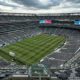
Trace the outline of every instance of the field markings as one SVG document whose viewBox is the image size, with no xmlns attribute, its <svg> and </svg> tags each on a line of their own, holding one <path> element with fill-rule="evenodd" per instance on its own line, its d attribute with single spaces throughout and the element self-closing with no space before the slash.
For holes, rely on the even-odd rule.
<svg viewBox="0 0 80 80">
<path fill-rule="evenodd" d="M 10 51 L 11 51 L 15 53 L 16 54 L 15 58 L 19 60 L 20 60 L 26 64 L 32 64 L 38 62 L 44 57 L 54 51 L 56 47 L 57 48 L 63 41 L 64 43 L 64 39 L 65 40 L 63 36 L 58 36 L 43 34 L 45 35 L 38 35 L 31 38 L 25 39 L 22 41 L 18 42 L 14 44 L 9 45 L 1 49 L 1 50 L 5 51 L 8 56 Z"/>
</svg>

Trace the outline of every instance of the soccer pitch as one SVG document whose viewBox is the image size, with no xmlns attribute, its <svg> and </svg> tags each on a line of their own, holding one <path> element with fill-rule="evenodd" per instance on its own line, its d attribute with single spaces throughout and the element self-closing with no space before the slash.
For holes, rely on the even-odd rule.
<svg viewBox="0 0 80 80">
<path fill-rule="evenodd" d="M 2 48 L 0 48 L 0 56 L 1 56 L 6 59 L 10 61 L 13 59 L 16 61 L 14 62 L 18 62 L 22 64 L 28 64 L 29 65 L 39 62 L 41 59 L 49 54 L 54 51 L 55 47 L 56 48 L 65 42 L 65 37 L 61 36 L 57 36 L 45 34 L 39 34 L 41 35 L 37 35 L 30 38 L 28 38 L 14 44 L 8 45 Z M 15 56 L 13 57 L 8 53 L 11 52 L 15 53 Z"/>
</svg>

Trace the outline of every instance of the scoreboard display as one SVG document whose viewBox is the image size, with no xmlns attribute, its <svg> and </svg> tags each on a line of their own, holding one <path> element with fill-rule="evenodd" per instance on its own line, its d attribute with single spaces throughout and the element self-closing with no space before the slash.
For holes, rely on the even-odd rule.
<svg viewBox="0 0 80 80">
<path fill-rule="evenodd" d="M 74 23 L 76 25 L 80 25 L 80 20 L 75 20 Z"/>
<path fill-rule="evenodd" d="M 44 24 L 45 22 L 45 20 L 40 20 L 39 22 L 40 24 Z"/>
<path fill-rule="evenodd" d="M 42 24 L 52 24 L 52 20 L 40 20 L 39 23 Z"/>
</svg>

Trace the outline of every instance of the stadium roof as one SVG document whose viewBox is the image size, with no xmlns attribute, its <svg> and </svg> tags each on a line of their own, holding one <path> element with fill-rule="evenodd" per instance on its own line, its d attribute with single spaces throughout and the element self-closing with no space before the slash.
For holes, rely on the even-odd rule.
<svg viewBox="0 0 80 80">
<path fill-rule="evenodd" d="M 43 14 L 39 13 L 41 14 L 37 13 L 39 14 L 35 13 L 12 13 L 4 12 L 0 12 L 0 15 L 8 15 L 21 16 L 61 16 L 74 15 L 80 15 L 80 12 L 74 13 L 47 13 L 49 14 L 45 13 L 41 13 Z"/>
</svg>

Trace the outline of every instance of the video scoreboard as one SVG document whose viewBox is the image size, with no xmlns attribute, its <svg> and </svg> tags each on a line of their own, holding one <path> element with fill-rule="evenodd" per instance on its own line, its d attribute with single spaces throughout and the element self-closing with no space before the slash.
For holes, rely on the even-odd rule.
<svg viewBox="0 0 80 80">
<path fill-rule="evenodd" d="M 42 24 L 52 24 L 52 20 L 40 20 L 39 23 Z"/>
<path fill-rule="evenodd" d="M 80 25 L 80 20 L 75 20 L 74 23 L 76 25 Z"/>
</svg>

